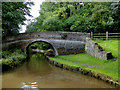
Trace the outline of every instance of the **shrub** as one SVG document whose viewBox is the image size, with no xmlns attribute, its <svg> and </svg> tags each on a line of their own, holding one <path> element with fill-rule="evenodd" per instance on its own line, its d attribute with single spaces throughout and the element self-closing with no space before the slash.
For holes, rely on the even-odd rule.
<svg viewBox="0 0 120 90">
<path fill-rule="evenodd" d="M 13 53 L 9 51 L 2 51 L 2 55 L 3 55 L 7 58 L 2 58 L 2 61 L 0 61 L 0 64 L 2 64 L 3 71 L 13 68 L 14 68 L 22 63 L 26 58 L 26 54 L 24 53 L 20 50 L 17 50 L 13 52 Z"/>
</svg>

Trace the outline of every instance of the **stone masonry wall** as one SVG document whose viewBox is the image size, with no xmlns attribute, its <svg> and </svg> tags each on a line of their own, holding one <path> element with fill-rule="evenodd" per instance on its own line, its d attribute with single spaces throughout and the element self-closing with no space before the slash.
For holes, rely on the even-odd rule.
<svg viewBox="0 0 120 90">
<path fill-rule="evenodd" d="M 86 39 L 85 51 L 86 53 L 91 55 L 97 58 L 106 60 L 111 59 L 113 58 L 112 53 L 108 52 L 105 52 L 100 45 L 97 45 L 99 44 L 95 42 L 90 39 Z"/>
<path fill-rule="evenodd" d="M 25 33 L 21 33 L 17 35 L 4 37 L 3 36 L 2 41 L 3 43 L 8 42 L 6 43 L 20 40 L 36 39 L 41 39 L 39 38 L 46 39 L 53 39 L 62 40 L 66 40 L 81 41 L 85 41 L 86 36 L 87 37 L 89 37 L 91 36 L 87 33 L 73 32 L 60 32 L 50 31 L 52 32 L 46 31 L 41 31 L 37 32 Z"/>
<path fill-rule="evenodd" d="M 27 52 L 27 48 L 31 43 L 40 42 L 44 42 L 48 43 L 52 45 L 56 53 L 56 55 L 74 54 L 81 53 L 85 52 L 85 45 L 86 37 L 89 37 L 89 34 L 88 33 L 72 32 L 35 32 L 31 33 L 24 33 L 13 36 L 9 36 L 2 38 L 2 50 L 8 50 L 6 49 L 12 50 L 17 49 L 21 49 L 25 52 Z"/>
</svg>

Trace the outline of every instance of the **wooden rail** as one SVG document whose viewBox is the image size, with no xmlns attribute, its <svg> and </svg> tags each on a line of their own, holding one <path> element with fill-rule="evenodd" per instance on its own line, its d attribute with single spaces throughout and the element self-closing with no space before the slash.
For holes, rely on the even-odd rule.
<svg viewBox="0 0 120 90">
<path fill-rule="evenodd" d="M 106 39 L 104 40 L 113 39 L 120 39 L 120 33 L 108 33 L 108 31 L 105 33 L 95 33 L 91 32 L 90 35 L 91 39 Z"/>
</svg>

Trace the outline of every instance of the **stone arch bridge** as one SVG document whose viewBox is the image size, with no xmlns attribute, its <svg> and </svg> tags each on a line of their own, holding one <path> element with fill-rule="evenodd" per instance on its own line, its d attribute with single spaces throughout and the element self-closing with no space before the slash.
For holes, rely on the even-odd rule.
<svg viewBox="0 0 120 90">
<path fill-rule="evenodd" d="M 10 49 L 8 50 L 13 49 L 21 49 L 25 52 L 27 51 L 27 47 L 33 43 L 41 41 L 44 42 L 51 44 L 54 49 L 55 53 L 55 55 L 59 55 L 68 54 L 80 53 L 85 52 L 85 45 L 86 37 L 89 37 L 89 34 L 85 33 L 75 32 L 45 32 L 41 31 L 41 32 L 23 33 L 13 36 L 8 36 L 3 38 L 2 41 L 2 48 L 3 50 Z"/>
</svg>

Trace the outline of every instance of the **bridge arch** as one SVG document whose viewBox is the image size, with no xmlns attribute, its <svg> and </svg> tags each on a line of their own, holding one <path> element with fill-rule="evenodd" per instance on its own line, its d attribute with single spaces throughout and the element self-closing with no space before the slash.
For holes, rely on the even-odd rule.
<svg viewBox="0 0 120 90">
<path fill-rule="evenodd" d="M 2 41 L 2 50 L 9 50 L 20 49 L 24 52 L 26 53 L 28 46 L 35 42 L 36 42 L 40 41 L 48 43 L 52 46 L 56 56 L 59 54 L 60 55 L 70 54 L 77 53 L 81 53 L 85 52 L 85 49 L 86 37 L 89 37 L 90 35 L 86 33 L 74 32 L 52 32 L 54 31 L 47 32 L 42 31 L 40 32 L 24 33 L 19 34 L 14 36 L 8 36 L 3 38 Z M 65 39 L 64 36 L 67 36 Z"/>
<path fill-rule="evenodd" d="M 50 41 L 39 40 L 35 40 L 37 41 L 33 41 L 27 44 L 25 48 L 25 52 L 27 55 L 29 46 L 35 43 L 39 42 L 43 42 L 49 44 L 51 46 L 55 53 L 55 57 L 56 56 L 58 55 L 58 51 L 57 50 L 54 46 L 54 45 L 49 42 Z"/>
</svg>

